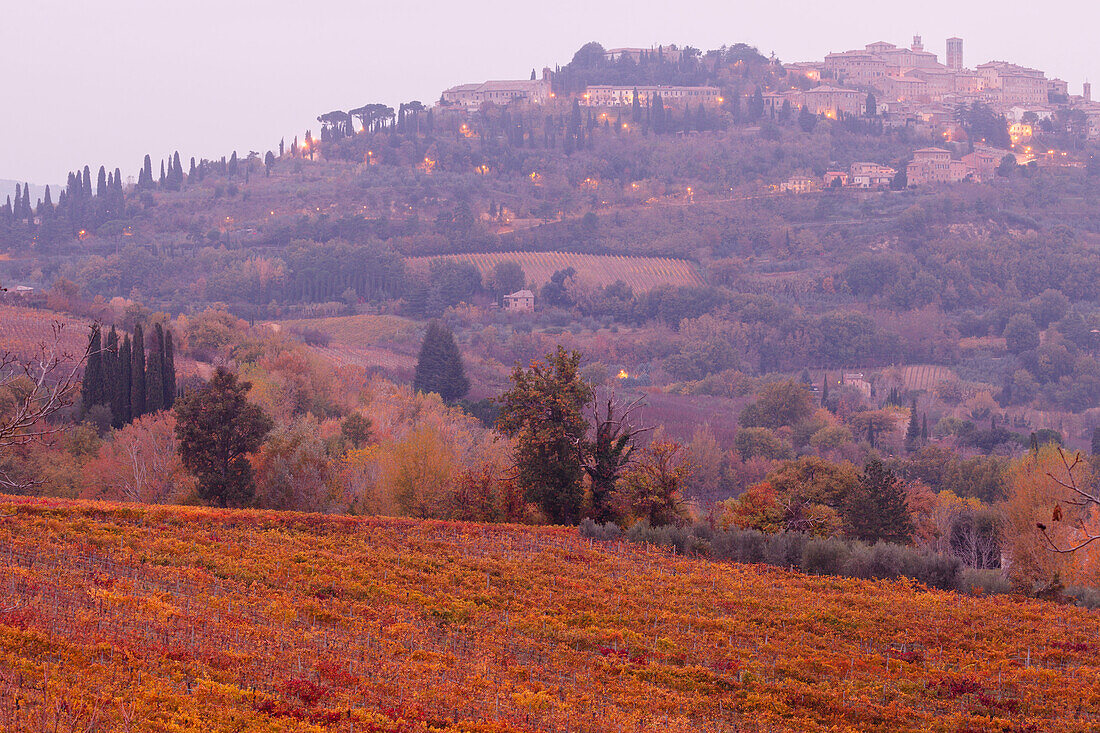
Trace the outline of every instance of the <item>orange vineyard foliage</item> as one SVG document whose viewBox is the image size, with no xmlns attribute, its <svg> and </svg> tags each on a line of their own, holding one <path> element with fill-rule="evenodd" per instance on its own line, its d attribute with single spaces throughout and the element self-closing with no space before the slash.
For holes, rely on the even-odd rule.
<svg viewBox="0 0 1100 733">
<path fill-rule="evenodd" d="M 648 291 L 661 285 L 682 286 L 704 286 L 705 282 L 696 265 L 686 260 L 667 258 L 579 254 L 568 252 L 506 252 L 450 255 L 438 257 L 418 257 L 405 259 L 410 269 L 426 271 L 432 260 L 443 259 L 473 264 L 484 276 L 490 273 L 498 262 L 515 261 L 523 268 L 528 285 L 537 288 L 550 281 L 552 274 L 573 266 L 581 279 L 594 286 L 605 286 L 621 280 L 637 292 Z"/>
<path fill-rule="evenodd" d="M 595 731 L 1086 731 L 1100 726 L 1100 688 L 1097 684 L 1100 615 L 1077 608 L 1001 597 L 979 598 L 925 590 L 904 581 L 870 581 L 808 576 L 763 567 L 726 565 L 673 556 L 642 546 L 584 540 L 575 530 L 5 498 L 0 501 L 0 730 L 201 731 Z"/>
</svg>

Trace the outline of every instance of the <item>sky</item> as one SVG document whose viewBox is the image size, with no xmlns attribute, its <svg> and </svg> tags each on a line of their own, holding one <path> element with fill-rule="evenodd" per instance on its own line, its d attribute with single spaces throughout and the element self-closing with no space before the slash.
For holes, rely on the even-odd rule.
<svg viewBox="0 0 1100 733">
<path fill-rule="evenodd" d="M 923 34 L 925 48 L 943 57 L 946 37 L 964 37 L 967 66 L 997 59 L 1033 66 L 1068 81 L 1074 94 L 1088 77 L 1100 84 L 1100 53 L 1095 44 L 1100 8 L 1093 0 L 1027 0 L 927 0 L 904 3 L 867 0 L 736 2 L 729 0 L 696 0 L 691 3 L 645 0 L 558 0 L 534 3 L 499 0 L 424 1 L 326 0 L 322 4 L 276 0 L 32 0 L 5 3 L 0 31 L 0 67 L 7 73 L 0 94 L 0 178 L 52 184 L 63 183 L 70 169 L 103 164 L 134 176 L 147 152 L 157 161 L 178 150 L 183 160 L 274 149 L 280 140 L 317 128 L 316 115 L 372 102 L 433 101 L 450 85 L 492 79 L 527 78 L 531 69 L 567 63 L 576 49 L 590 40 L 612 47 L 677 43 L 705 50 L 744 41 L 785 61 L 811 60 L 883 39 L 907 47 L 915 33 Z"/>
</svg>

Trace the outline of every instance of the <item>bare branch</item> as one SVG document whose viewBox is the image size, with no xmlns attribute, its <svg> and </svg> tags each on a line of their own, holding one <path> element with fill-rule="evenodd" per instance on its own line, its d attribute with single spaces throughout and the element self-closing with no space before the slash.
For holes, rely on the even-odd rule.
<svg viewBox="0 0 1100 733">
<path fill-rule="evenodd" d="M 1083 508 L 1095 505 L 1100 507 L 1100 495 L 1090 493 L 1079 486 L 1075 472 L 1078 467 L 1084 462 L 1080 452 L 1075 453 L 1071 462 L 1062 448 L 1058 447 L 1059 456 L 1065 469 L 1068 481 L 1060 479 L 1048 471 L 1045 475 L 1072 495 L 1064 501 L 1069 505 Z M 1099 535 L 1088 530 L 1083 521 L 1077 520 L 1075 529 L 1083 539 L 1071 546 L 1061 546 L 1052 538 L 1046 525 L 1042 523 L 1036 524 L 1050 551 L 1062 554 L 1071 554 L 1081 550 L 1100 539 Z M 1060 511 L 1055 517 L 1055 521 L 1060 521 Z"/>
</svg>

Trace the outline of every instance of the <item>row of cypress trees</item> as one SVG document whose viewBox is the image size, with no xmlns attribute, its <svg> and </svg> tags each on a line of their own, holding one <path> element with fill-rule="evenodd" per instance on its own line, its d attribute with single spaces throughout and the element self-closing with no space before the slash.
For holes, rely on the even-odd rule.
<svg viewBox="0 0 1100 733">
<path fill-rule="evenodd" d="M 83 404 L 85 412 L 100 404 L 110 409 L 113 426 L 120 427 L 141 416 L 173 407 L 177 393 L 172 330 L 165 330 L 159 322 L 154 328 L 147 349 L 142 324 L 135 325 L 133 336 L 124 333 L 121 343 L 117 330 L 112 326 L 104 341 L 99 324 L 94 325 L 91 333 L 89 355 L 82 385 Z"/>
</svg>

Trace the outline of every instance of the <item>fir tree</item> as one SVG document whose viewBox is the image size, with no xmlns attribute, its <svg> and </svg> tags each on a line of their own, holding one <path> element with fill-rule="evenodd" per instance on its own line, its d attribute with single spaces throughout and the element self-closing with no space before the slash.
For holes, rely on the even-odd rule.
<svg viewBox="0 0 1100 733">
<path fill-rule="evenodd" d="M 437 319 L 430 322 L 421 348 L 415 372 L 413 387 L 418 391 L 438 393 L 446 402 L 454 402 L 466 395 L 469 389 L 469 382 L 465 375 L 462 358 L 451 331 Z"/>
<path fill-rule="evenodd" d="M 877 458 L 867 463 L 859 479 L 859 486 L 850 499 L 846 514 L 854 537 L 866 542 L 884 541 L 899 544 L 909 544 L 915 531 L 912 517 L 906 501 L 906 494 L 897 476 Z"/>
<path fill-rule="evenodd" d="M 131 419 L 137 419 L 146 413 L 145 405 L 146 401 L 146 368 L 143 329 L 141 324 L 137 324 L 134 329 L 132 345 L 131 368 L 131 395 L 130 399 L 131 413 Z"/>
</svg>

